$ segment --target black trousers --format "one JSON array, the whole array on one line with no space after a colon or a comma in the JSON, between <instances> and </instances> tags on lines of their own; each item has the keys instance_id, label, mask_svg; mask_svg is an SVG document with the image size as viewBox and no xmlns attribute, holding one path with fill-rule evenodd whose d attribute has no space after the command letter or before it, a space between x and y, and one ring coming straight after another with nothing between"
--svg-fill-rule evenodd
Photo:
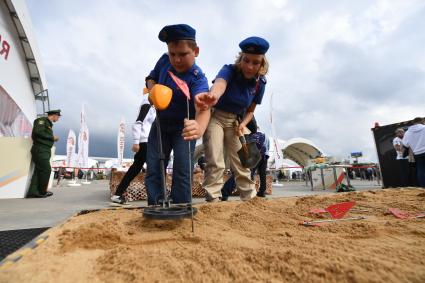
<instances>
[{"instance_id":1,"label":"black trousers","mask_svg":"<svg viewBox=\"0 0 425 283\"><path fill-rule=\"evenodd\" d=\"M142 169L145 162L146 162L147 150L147 142L144 142L139 144L139 150L134 156L134 162L130 167L126 174L124 176L117 188L115 195L122 196L126 190L133 179L139 174Z\"/></svg>"},{"instance_id":2,"label":"black trousers","mask_svg":"<svg viewBox=\"0 0 425 283\"><path fill-rule=\"evenodd\" d=\"M397 162L399 167L400 179L399 186L402 187L407 187L409 184L409 163L407 159L398 159Z\"/></svg>"},{"instance_id":3,"label":"black trousers","mask_svg":"<svg viewBox=\"0 0 425 283\"><path fill-rule=\"evenodd\" d=\"M260 183L259 192L264 193L266 190L266 176L267 162L267 158L264 156L263 156L260 161L257 165L252 171L252 176L255 176L255 172L258 172L260 179Z\"/></svg>"},{"instance_id":4,"label":"black trousers","mask_svg":"<svg viewBox=\"0 0 425 283\"><path fill-rule=\"evenodd\" d=\"M229 196L231 196L236 187L236 185L235 176L232 174L229 179L225 182L221 190L222 196L222 200L227 200Z\"/></svg>"}]
</instances>

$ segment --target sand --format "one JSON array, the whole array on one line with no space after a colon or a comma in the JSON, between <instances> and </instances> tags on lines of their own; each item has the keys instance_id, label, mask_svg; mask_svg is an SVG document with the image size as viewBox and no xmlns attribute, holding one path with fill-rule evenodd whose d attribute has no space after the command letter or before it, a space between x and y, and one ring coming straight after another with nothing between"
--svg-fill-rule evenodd
<instances>
[{"instance_id":1,"label":"sand","mask_svg":"<svg viewBox=\"0 0 425 283\"><path fill-rule=\"evenodd\" d=\"M73 217L63 224L49 230L49 237L47 241L13 265L0 272L0 282L425 282L425 218L401 220L388 213L388 208L392 207L416 213L425 211L425 189L389 189L382 190L296 198L266 199L256 198L248 202L235 201L197 205L199 211L195 218L195 234L191 233L191 221L156 221L143 219L139 209L104 210ZM326 224L316 227L305 227L298 224L304 220L327 219L329 216L316 216L309 213L310 208L324 208L331 204L355 199L357 208L368 212L349 212L345 217L364 215L367 219Z\"/></svg>"}]
</instances>

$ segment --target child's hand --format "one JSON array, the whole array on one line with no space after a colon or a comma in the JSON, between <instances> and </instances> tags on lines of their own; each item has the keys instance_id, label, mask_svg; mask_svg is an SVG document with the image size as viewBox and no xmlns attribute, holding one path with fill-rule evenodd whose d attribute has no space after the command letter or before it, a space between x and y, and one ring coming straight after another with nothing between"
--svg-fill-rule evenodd
<instances>
[{"instance_id":1,"label":"child's hand","mask_svg":"<svg viewBox=\"0 0 425 283\"><path fill-rule=\"evenodd\" d=\"M182 135L185 141L186 140L195 140L201 137L203 133L202 132L201 128L196 120L191 120L185 119L184 122L184 126Z\"/></svg>"},{"instance_id":2,"label":"child's hand","mask_svg":"<svg viewBox=\"0 0 425 283\"><path fill-rule=\"evenodd\" d=\"M195 103L199 109L203 110L207 110L209 108L213 106L218 102L218 98L213 94L209 93L203 93L196 96L195 97Z\"/></svg>"},{"instance_id":3,"label":"child's hand","mask_svg":"<svg viewBox=\"0 0 425 283\"><path fill-rule=\"evenodd\" d=\"M140 148L139 144L133 144L132 149L132 151L136 153L137 152L138 152Z\"/></svg>"},{"instance_id":4,"label":"child's hand","mask_svg":"<svg viewBox=\"0 0 425 283\"><path fill-rule=\"evenodd\" d=\"M245 130L244 131L245 127L241 122L241 124L237 123L236 122L235 129L235 134L238 136L242 136L244 134Z\"/></svg>"}]
</instances>

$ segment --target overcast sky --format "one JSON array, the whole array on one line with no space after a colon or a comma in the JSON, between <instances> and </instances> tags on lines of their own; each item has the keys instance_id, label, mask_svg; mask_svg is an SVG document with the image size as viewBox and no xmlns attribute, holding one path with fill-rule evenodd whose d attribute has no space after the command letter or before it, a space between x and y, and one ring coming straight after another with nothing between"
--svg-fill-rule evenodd
<instances>
[{"instance_id":1,"label":"overcast sky","mask_svg":"<svg viewBox=\"0 0 425 283\"><path fill-rule=\"evenodd\" d=\"M63 117L53 128L62 137L56 153L64 155L66 137L69 129L79 132L79 114L82 102L86 104L87 123L90 130L90 156L116 156L116 137L120 118L124 117L127 122L126 157L131 156L131 124L136 118L145 77L165 50L167 46L158 40L157 34L164 25L186 23L196 28L200 54L196 61L211 82L223 64L232 63L239 50L238 43L248 36L262 36L270 42L268 57L270 69L263 103L256 108L256 116L260 126L266 133L270 133L269 113L270 109L270 96L273 92L274 121L278 138L286 140L297 137L309 139L329 155L345 158L353 151L362 151L366 160L376 161L375 148L370 128L377 122L383 125L412 119L417 116L425 116L425 1L394 0L388 1L314 1L253 1L171 1L43 0L27 0L48 83L51 107L63 109Z\"/></svg>"}]
</instances>

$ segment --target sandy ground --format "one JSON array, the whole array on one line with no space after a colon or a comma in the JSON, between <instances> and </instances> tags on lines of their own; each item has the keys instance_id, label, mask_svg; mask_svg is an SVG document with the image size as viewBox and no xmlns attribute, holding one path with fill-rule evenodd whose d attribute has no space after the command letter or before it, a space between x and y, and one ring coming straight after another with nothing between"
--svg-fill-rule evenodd
<instances>
[{"instance_id":1,"label":"sandy ground","mask_svg":"<svg viewBox=\"0 0 425 283\"><path fill-rule=\"evenodd\" d=\"M196 205L199 210L195 218L195 234L191 233L191 221L156 221L143 219L139 209L104 210L74 217L60 226L51 229L48 240L31 253L25 256L15 264L0 272L0 282L250 282L425 282L425 218L401 220L387 213L389 207L416 213L425 211L425 189L390 189L320 196L274 199L255 199L244 203L237 201ZM368 219L325 224L318 227L305 227L299 224L304 220L316 220L330 217L310 215L309 210L313 208L324 208L331 204L355 199L357 208L367 212L349 212L345 217L364 215Z\"/></svg>"}]
</instances>

